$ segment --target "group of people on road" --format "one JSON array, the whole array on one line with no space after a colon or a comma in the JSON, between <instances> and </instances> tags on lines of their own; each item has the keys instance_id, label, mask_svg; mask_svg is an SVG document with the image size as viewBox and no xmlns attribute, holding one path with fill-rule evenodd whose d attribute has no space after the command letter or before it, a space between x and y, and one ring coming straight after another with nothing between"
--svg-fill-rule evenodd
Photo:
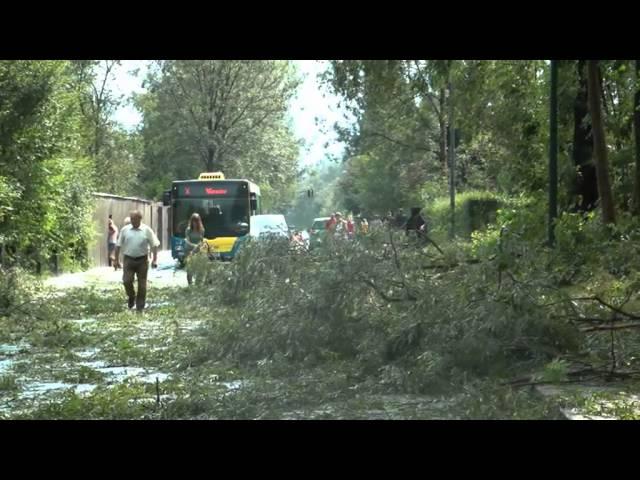
<instances>
[{"instance_id":1,"label":"group of people on road","mask_svg":"<svg viewBox=\"0 0 640 480\"><path fill-rule=\"evenodd\" d=\"M351 239L355 238L356 232L356 224L352 215L348 215L346 221L343 217L342 213L338 211L339 212L332 213L329 219L325 224L325 230L330 234L336 238L347 239ZM368 230L368 225L367 220L358 217L358 220L360 233L366 233Z\"/></svg>"},{"instance_id":2,"label":"group of people on road","mask_svg":"<svg viewBox=\"0 0 640 480\"><path fill-rule=\"evenodd\" d=\"M357 235L365 235L369 233L369 229L377 229L383 227L404 229L407 235L415 235L419 237L424 237L427 232L427 224L421 213L421 207L415 207L410 209L410 216L407 218L399 208L394 215L391 210L383 218L379 215L373 215L370 224L364 216L358 215L355 221L352 215L348 215L346 221L340 211L332 213L329 219L325 224L325 230L334 237L346 239L353 239Z\"/></svg>"}]
</instances>

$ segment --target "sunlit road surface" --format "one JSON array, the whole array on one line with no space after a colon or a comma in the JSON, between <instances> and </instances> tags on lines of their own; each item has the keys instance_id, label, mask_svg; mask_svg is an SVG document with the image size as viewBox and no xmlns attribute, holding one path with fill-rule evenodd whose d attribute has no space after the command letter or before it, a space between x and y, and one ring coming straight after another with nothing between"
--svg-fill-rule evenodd
<instances>
[{"instance_id":1,"label":"sunlit road surface","mask_svg":"<svg viewBox=\"0 0 640 480\"><path fill-rule=\"evenodd\" d=\"M95 287L122 286L122 269L116 271L111 267L97 267L83 272L71 273L49 278L45 281L45 285L58 289L97 286ZM150 268L148 275L148 287L155 287L182 286L187 286L186 273L183 269L176 268L176 261L171 256L171 250L158 251L158 267L155 269Z\"/></svg>"}]
</instances>

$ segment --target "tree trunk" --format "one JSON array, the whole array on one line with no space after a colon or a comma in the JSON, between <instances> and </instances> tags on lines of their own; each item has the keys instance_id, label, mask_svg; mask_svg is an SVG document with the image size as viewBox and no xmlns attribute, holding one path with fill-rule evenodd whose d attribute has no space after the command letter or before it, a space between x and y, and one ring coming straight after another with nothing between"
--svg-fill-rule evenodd
<instances>
[{"instance_id":1,"label":"tree trunk","mask_svg":"<svg viewBox=\"0 0 640 480\"><path fill-rule=\"evenodd\" d=\"M207 172L222 171L218 164L216 156L216 150L215 146L213 142L213 114L211 111L209 118L207 122L208 138L207 153L206 164Z\"/></svg>"},{"instance_id":2,"label":"tree trunk","mask_svg":"<svg viewBox=\"0 0 640 480\"><path fill-rule=\"evenodd\" d=\"M574 187L574 193L577 198L576 207L578 211L585 212L593 209L598 199L598 191L595 167L593 160L593 142L591 136L591 124L584 121L588 114L587 82L585 74L585 61L580 59L577 63L578 83L578 88L574 104L573 160L576 170L576 177Z\"/></svg>"},{"instance_id":3,"label":"tree trunk","mask_svg":"<svg viewBox=\"0 0 640 480\"><path fill-rule=\"evenodd\" d=\"M446 174L447 170L447 131L445 111L445 91L443 87L440 91L439 100L440 109L439 110L439 159L442 170L442 172Z\"/></svg>"},{"instance_id":4,"label":"tree trunk","mask_svg":"<svg viewBox=\"0 0 640 480\"><path fill-rule=\"evenodd\" d=\"M632 211L635 216L640 216L640 60L635 60L636 82L635 87L636 89L634 99L633 121L635 152L635 178L633 190L633 209Z\"/></svg>"},{"instance_id":5,"label":"tree trunk","mask_svg":"<svg viewBox=\"0 0 640 480\"><path fill-rule=\"evenodd\" d=\"M214 170L215 148L210 144L207 149L207 157L206 166L207 172L213 172Z\"/></svg>"},{"instance_id":6,"label":"tree trunk","mask_svg":"<svg viewBox=\"0 0 640 480\"><path fill-rule=\"evenodd\" d=\"M615 210L609 176L606 141L600 103L601 93L598 71L598 61L590 59L587 63L588 96L589 110L592 122L592 130L598 191L601 200L602 218L604 224L615 223Z\"/></svg>"}]
</instances>

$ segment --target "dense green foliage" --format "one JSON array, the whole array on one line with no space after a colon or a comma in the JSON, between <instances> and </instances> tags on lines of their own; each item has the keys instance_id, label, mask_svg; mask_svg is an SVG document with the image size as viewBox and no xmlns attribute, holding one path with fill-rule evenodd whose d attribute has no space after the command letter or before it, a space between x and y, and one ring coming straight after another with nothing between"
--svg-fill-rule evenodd
<instances>
[{"instance_id":1,"label":"dense green foliage","mask_svg":"<svg viewBox=\"0 0 640 480\"><path fill-rule=\"evenodd\" d=\"M85 160L81 137L82 120L72 76L67 61L2 61L0 65L0 88L3 93L0 103L0 167L3 215L0 220L0 235L3 247L2 263L17 261L30 267L36 266L56 252L65 260L81 260L83 254L82 243L87 241L86 233L77 225L86 222L88 195L93 186L93 164Z\"/></svg>"},{"instance_id":2,"label":"dense green foliage","mask_svg":"<svg viewBox=\"0 0 640 480\"><path fill-rule=\"evenodd\" d=\"M342 209L383 214L389 210L419 206L430 208L434 199L446 195L450 176L448 124L453 123L456 131L456 152L455 185L457 191L486 190L502 195L534 195L547 190L549 95L549 62L534 60L509 61L463 60L450 61L350 60L331 62L332 67L325 76L326 85L343 98L344 104L357 118L353 127L340 127L341 139L347 143L344 168L346 173L340 181ZM598 197L595 174L590 119L587 104L585 61L559 61L559 142L560 198L562 210L592 209ZM632 61L600 61L602 108L611 164L610 172L617 209L628 210L631 204L632 192L640 187L634 180L634 151L638 151L633 141L634 99L639 85Z\"/></svg>"}]
</instances>

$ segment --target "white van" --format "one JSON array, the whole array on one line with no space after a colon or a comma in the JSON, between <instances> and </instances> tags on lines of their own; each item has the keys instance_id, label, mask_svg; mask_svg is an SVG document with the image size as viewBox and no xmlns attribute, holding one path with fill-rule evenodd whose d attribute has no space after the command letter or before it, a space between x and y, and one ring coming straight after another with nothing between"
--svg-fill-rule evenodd
<instances>
[{"instance_id":1,"label":"white van","mask_svg":"<svg viewBox=\"0 0 640 480\"><path fill-rule=\"evenodd\" d=\"M255 215L250 217L250 224L249 235L254 238L263 238L267 236L272 237L281 237L288 240L289 238L289 230L284 215L278 214L265 214L263 215Z\"/></svg>"}]
</instances>

